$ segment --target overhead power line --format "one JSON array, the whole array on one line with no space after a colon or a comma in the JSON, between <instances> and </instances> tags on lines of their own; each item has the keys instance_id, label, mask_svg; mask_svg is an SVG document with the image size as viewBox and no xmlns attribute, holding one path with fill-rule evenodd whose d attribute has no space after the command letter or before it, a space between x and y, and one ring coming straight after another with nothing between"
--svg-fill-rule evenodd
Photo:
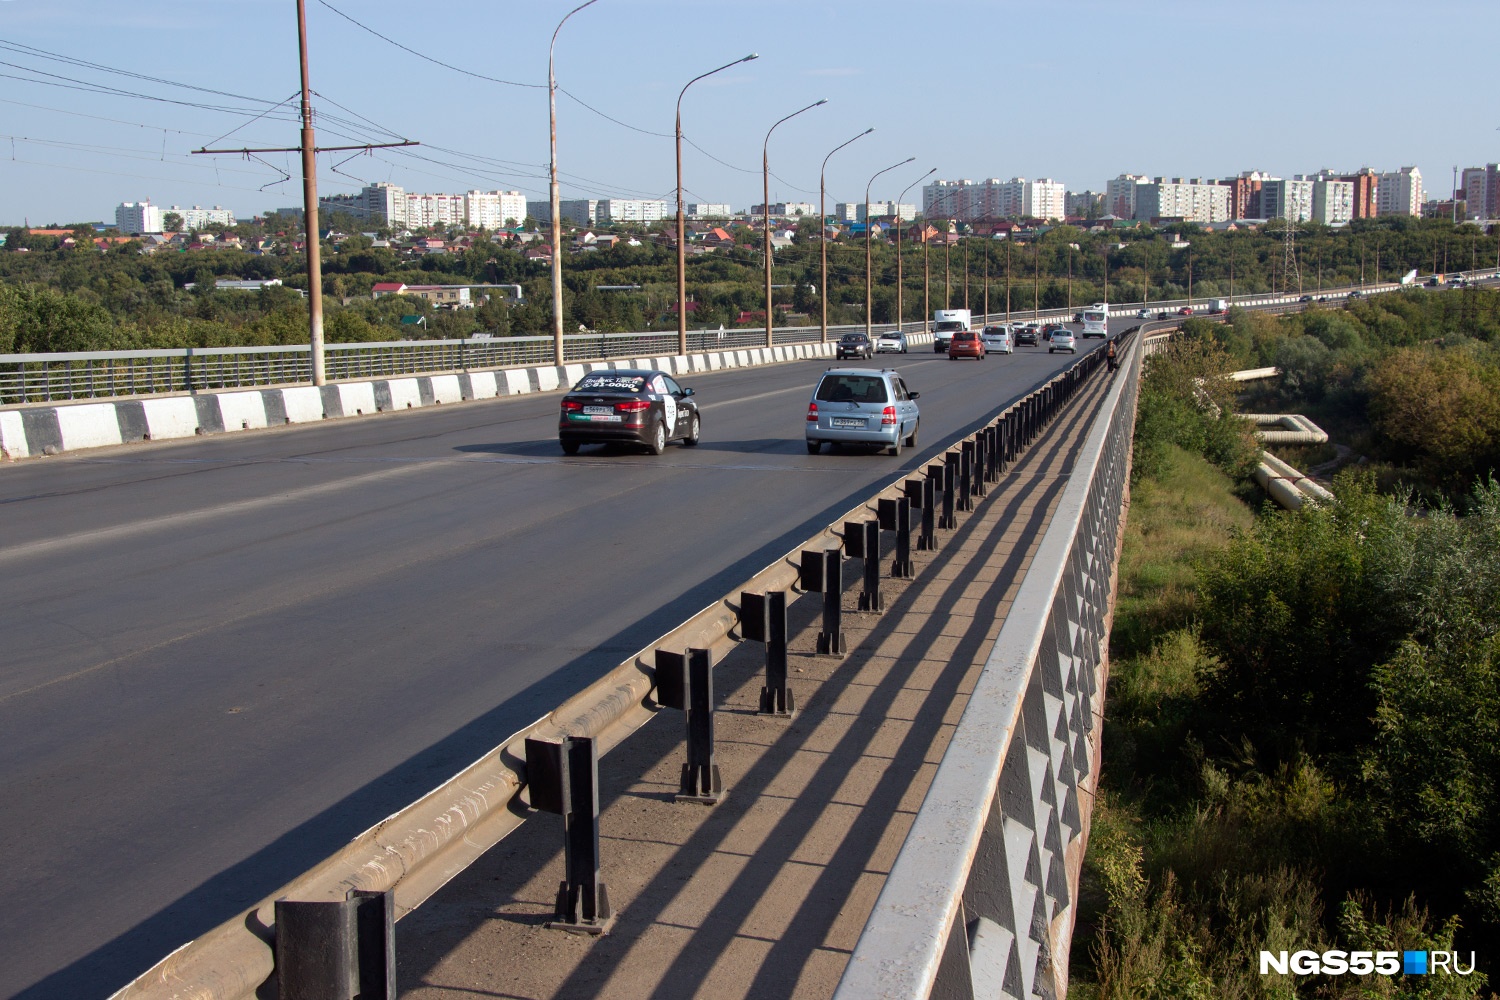
<instances>
[{"instance_id":1,"label":"overhead power line","mask_svg":"<svg viewBox=\"0 0 1500 1000\"><path fill-rule=\"evenodd\" d=\"M371 28L324 0L317 0L321 5L340 17L364 31L418 58L433 64L470 77L502 85L531 89L547 89L545 84L524 83L497 78L474 72L442 61L422 53Z\"/></svg>"}]
</instances>

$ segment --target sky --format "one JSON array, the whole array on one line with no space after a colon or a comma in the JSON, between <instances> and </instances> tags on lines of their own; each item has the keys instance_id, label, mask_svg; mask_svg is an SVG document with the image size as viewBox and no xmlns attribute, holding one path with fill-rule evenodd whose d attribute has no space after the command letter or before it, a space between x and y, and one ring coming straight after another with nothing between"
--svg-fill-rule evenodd
<instances>
[{"instance_id":1,"label":"sky","mask_svg":"<svg viewBox=\"0 0 1500 1000\"><path fill-rule=\"evenodd\" d=\"M597 0L563 25L556 43L558 164L562 198L675 198L674 109L687 81L752 52L759 57L691 85L682 100L685 200L747 207L762 200L761 152L774 123L823 98L828 102L777 126L768 143L771 201L818 201L820 166L835 146L876 128L827 160L827 202L862 201L873 174L914 157L873 181L871 199L920 202L921 179L1053 178L1073 190L1100 190L1120 172L1191 178L1420 166L1430 197L1448 195L1453 169L1500 160L1500 116L1492 70L1500 7L1494 0L1227 3L1220 0L921 0ZM121 201L228 207L240 218L302 203L300 162L296 154L194 156L197 148L289 147L299 143L296 0L0 0L0 225L107 221ZM347 193L387 180L413 191L519 190L539 203L548 197L548 41L576 0L306 0L315 126L320 146L411 140L419 147L319 154L319 194Z\"/></svg>"}]
</instances>

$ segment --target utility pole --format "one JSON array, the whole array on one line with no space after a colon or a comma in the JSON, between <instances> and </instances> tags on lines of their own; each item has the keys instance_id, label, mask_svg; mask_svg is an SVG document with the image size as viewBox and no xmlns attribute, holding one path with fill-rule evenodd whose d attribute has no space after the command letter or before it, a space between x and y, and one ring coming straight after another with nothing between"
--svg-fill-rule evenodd
<instances>
[{"instance_id":1,"label":"utility pole","mask_svg":"<svg viewBox=\"0 0 1500 1000\"><path fill-rule=\"evenodd\" d=\"M969 241L966 237L963 241L964 252L963 257L964 279L963 283L964 293L964 310L970 309L969 286Z\"/></svg>"},{"instance_id":2,"label":"utility pole","mask_svg":"<svg viewBox=\"0 0 1500 1000\"><path fill-rule=\"evenodd\" d=\"M945 250L944 295L944 309L951 309L951 242L946 238L948 234L945 234Z\"/></svg>"},{"instance_id":3,"label":"utility pole","mask_svg":"<svg viewBox=\"0 0 1500 1000\"><path fill-rule=\"evenodd\" d=\"M1005 298L1006 325L1009 330L1011 322L1011 246L1009 233L1007 234L1006 247L1006 275Z\"/></svg>"},{"instance_id":4,"label":"utility pole","mask_svg":"<svg viewBox=\"0 0 1500 1000\"><path fill-rule=\"evenodd\" d=\"M1033 289L1034 293L1033 312L1033 323L1037 323L1039 319L1039 253L1040 249L1039 241L1034 239L1032 243L1033 251Z\"/></svg>"},{"instance_id":5,"label":"utility pole","mask_svg":"<svg viewBox=\"0 0 1500 1000\"><path fill-rule=\"evenodd\" d=\"M300 143L298 147L225 149L200 148L191 152L200 155L239 155L249 158L252 154L276 152L301 154L303 171L304 217L308 281L309 335L312 384L321 386L326 382L321 281L320 238L316 176L316 153L335 151L369 151L374 149L416 146L419 142L407 140L394 143L316 147L310 100L309 67L305 10L305 0L297 0L297 10L301 95L300 113L301 125Z\"/></svg>"},{"instance_id":6,"label":"utility pole","mask_svg":"<svg viewBox=\"0 0 1500 1000\"><path fill-rule=\"evenodd\" d=\"M983 292L984 312L985 322L988 323L990 313L989 308L989 261L988 244L985 244L984 249Z\"/></svg>"}]
</instances>

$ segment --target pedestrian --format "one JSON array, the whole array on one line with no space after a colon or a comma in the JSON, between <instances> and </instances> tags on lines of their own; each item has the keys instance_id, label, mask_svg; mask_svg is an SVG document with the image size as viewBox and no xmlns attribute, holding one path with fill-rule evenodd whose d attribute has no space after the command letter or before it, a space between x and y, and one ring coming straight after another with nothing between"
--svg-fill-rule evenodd
<instances>
[{"instance_id":1,"label":"pedestrian","mask_svg":"<svg viewBox=\"0 0 1500 1000\"><path fill-rule=\"evenodd\" d=\"M1106 356L1108 372L1113 373L1117 367L1117 363L1116 348L1114 339L1110 339L1107 343L1107 349Z\"/></svg>"}]
</instances>

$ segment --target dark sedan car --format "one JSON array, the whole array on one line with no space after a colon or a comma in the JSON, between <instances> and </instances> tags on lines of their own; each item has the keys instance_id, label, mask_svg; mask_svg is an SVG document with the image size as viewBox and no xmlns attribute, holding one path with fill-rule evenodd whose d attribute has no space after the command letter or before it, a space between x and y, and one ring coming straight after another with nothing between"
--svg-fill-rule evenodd
<instances>
[{"instance_id":1,"label":"dark sedan car","mask_svg":"<svg viewBox=\"0 0 1500 1000\"><path fill-rule=\"evenodd\" d=\"M1023 345L1032 346L1037 346L1038 342L1038 332L1036 327L1028 325L1020 328L1017 332L1015 338L1015 343L1019 346Z\"/></svg>"},{"instance_id":2,"label":"dark sedan car","mask_svg":"<svg viewBox=\"0 0 1500 1000\"><path fill-rule=\"evenodd\" d=\"M624 443L644 446L653 454L661 454L670 440L681 440L684 445L695 446L700 440L701 420L693 389L681 387L669 374L658 370L598 370L585 376L562 398L559 425L560 446L565 454L574 455L584 443Z\"/></svg>"},{"instance_id":3,"label":"dark sedan car","mask_svg":"<svg viewBox=\"0 0 1500 1000\"><path fill-rule=\"evenodd\" d=\"M841 336L836 346L836 354L838 359L855 358L869 359L873 357L874 347L869 337L863 333L848 333Z\"/></svg>"}]
</instances>

